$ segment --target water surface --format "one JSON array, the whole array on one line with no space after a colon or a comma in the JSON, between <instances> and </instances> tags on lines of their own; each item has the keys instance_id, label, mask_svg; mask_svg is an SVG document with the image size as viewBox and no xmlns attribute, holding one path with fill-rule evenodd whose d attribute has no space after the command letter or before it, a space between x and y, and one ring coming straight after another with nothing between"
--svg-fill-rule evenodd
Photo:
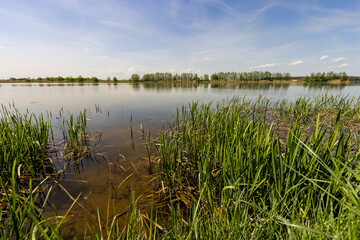
<instances>
[{"instance_id":1,"label":"water surface","mask_svg":"<svg viewBox=\"0 0 360 240\"><path fill-rule=\"evenodd\" d=\"M81 207L75 206L71 213L77 217L67 222L68 227L75 224L80 233L86 221L91 222L97 214L97 207L104 221L110 216L127 210L131 190L135 191L137 196L150 194L152 189L149 179L149 170L146 159L147 154L140 124L145 128L145 134L149 127L154 134L170 121L177 108L192 101L207 102L218 102L226 98L241 97L257 98L261 95L276 100L284 98L294 99L300 96L310 97L320 95L324 93L335 94L341 94L358 97L360 90L360 84L338 85L326 85L320 84L306 85L289 84L285 83L277 84L206 84L154 83L132 84L123 83L115 84L79 84L75 83L63 84L18 83L14 84L6 83L0 83L0 103L6 106L13 105L22 112L44 113L46 117L52 115L52 122L55 126L60 115L77 114L86 108L89 117L88 126L91 130L102 131L101 146L107 146L103 151L106 157L97 158L98 161L84 161L80 167L69 169L69 173L61 183L74 198L81 194L79 201L88 211L84 211ZM73 201L58 187L53 192L50 200L56 207L60 215L65 213ZM131 117L134 128L134 140L133 145L130 136L129 121ZM62 234L71 236L72 228L67 228ZM110 213L108 203L111 198ZM125 217L121 221L126 221Z\"/></svg>"}]
</instances>

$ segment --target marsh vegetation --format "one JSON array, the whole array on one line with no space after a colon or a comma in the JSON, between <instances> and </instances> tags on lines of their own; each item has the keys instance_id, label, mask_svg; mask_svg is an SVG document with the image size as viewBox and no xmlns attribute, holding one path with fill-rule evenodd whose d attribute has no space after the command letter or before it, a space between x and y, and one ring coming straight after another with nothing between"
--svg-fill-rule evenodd
<instances>
[{"instance_id":1,"label":"marsh vegetation","mask_svg":"<svg viewBox=\"0 0 360 240\"><path fill-rule=\"evenodd\" d=\"M360 237L359 150L360 98L327 94L314 98L300 97L293 101L286 99L276 101L262 96L256 99L238 98L217 103L201 104L197 102L186 104L176 111L172 120L159 132L142 127L140 132L147 150L143 157L149 171L148 179L153 185L152 194L137 197L134 190L130 191L127 211L115 212L110 193L106 217L98 211L94 216L96 224L90 223L83 229L73 229L73 236L92 238L162 239L167 238L185 239L260 238L327 238L352 239ZM98 143L98 139L87 127L86 112L81 112L77 118L71 116L61 120L58 137L54 137L54 130L50 120L45 121L43 115L23 114L3 107L1 115L1 183L2 187L1 204L1 238L62 238L62 229L66 221L74 217L71 213L72 207L79 204L78 196L72 196L73 204L65 214L59 215L55 210L52 217L43 213L51 193L51 188L62 186L60 174L64 174L64 167L72 166L91 156ZM123 181L128 180L137 170L129 174ZM131 117L130 128L133 137L133 122ZM61 160L64 164L54 164Z\"/></svg>"},{"instance_id":2,"label":"marsh vegetation","mask_svg":"<svg viewBox=\"0 0 360 240\"><path fill-rule=\"evenodd\" d=\"M26 239L33 238L37 239L41 236L45 238L61 238L60 227L68 215L58 216L55 211L52 217L46 217L43 212L53 187L57 186L62 187L60 181L67 167L81 164L82 159L90 156L95 149L98 142L98 136L88 132L86 124L86 112L81 112L76 119L71 114L69 119L63 118L59 129L62 134L62 139L54 138L54 130L50 119L46 121L42 113L38 116L31 113L22 114L15 108L8 108L3 105L0 114L0 159L1 173L0 177L1 191L0 205L1 209L0 222L0 238L5 239Z\"/></svg>"},{"instance_id":3,"label":"marsh vegetation","mask_svg":"<svg viewBox=\"0 0 360 240\"><path fill-rule=\"evenodd\" d=\"M315 99L298 98L294 103L284 100L272 103L267 99L261 98L253 102L243 99L223 103L216 105L194 103L184 106L169 129L163 130L158 140L159 156L153 163L157 167L159 187L165 195L162 210L169 212L168 220L170 224L165 224L165 236L171 238L223 239L272 238L320 239L325 238L354 239L359 237L359 163L359 140L358 136L360 105L359 99L350 99L345 97L324 95Z\"/></svg>"}]
</instances>

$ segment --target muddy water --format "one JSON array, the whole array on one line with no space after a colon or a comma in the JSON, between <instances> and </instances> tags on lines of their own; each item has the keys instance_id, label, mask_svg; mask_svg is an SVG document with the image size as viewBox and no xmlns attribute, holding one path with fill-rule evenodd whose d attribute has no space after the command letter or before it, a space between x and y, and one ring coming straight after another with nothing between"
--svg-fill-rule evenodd
<instances>
[{"instance_id":1,"label":"muddy water","mask_svg":"<svg viewBox=\"0 0 360 240\"><path fill-rule=\"evenodd\" d=\"M100 214L102 220L105 225L113 215L125 212L129 206L129 198L132 190L136 192L136 197L145 196L151 193L152 189L145 145L146 141L139 125L143 125L146 134L148 128L154 134L170 121L177 108L192 101L207 102L216 102L236 96L254 98L260 95L267 96L275 100L285 98L293 99L299 96L315 96L325 93L336 94L340 93L356 97L360 91L360 85L356 84L346 85L311 85L307 86L292 84L245 84L241 85L229 84L218 85L210 84L168 84L164 83L128 84L122 83L114 84L5 84L0 84L0 103L6 105L14 105L22 112L28 111L37 114L44 113L46 117L52 115L52 122L56 127L59 115L66 116L72 113L76 115L82 110L87 109L89 129L102 132L100 146L105 147L101 152L104 156L97 156L94 160L85 159L81 165L70 166L64 178L60 183L67 192L60 187L54 187L49 201L56 207L59 215L64 215L74 201L70 198L79 197L78 201L81 205L75 205L70 213L71 218L64 225L62 235L71 237L74 225L78 234L83 232L87 223L95 223L96 216ZM129 121L132 117L133 128L133 144L130 136ZM120 222L125 223L127 214L119 218Z\"/></svg>"}]
</instances>

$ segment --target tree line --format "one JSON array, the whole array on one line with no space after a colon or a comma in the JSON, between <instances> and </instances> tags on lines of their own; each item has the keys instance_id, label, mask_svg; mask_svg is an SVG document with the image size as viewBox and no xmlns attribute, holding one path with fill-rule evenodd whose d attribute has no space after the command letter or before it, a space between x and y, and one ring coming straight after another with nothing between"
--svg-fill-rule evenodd
<instances>
[{"instance_id":1,"label":"tree line","mask_svg":"<svg viewBox=\"0 0 360 240\"><path fill-rule=\"evenodd\" d=\"M314 73L314 72L309 75L311 76L306 76L302 79L305 81L310 81L321 82L333 80L337 80L338 79L342 81L345 81L349 79L348 75L344 72L334 73L336 72L331 71L331 72L324 73L326 72L321 73L321 72Z\"/></svg>"},{"instance_id":2,"label":"tree line","mask_svg":"<svg viewBox=\"0 0 360 240\"><path fill-rule=\"evenodd\" d=\"M76 77L63 77L59 76L57 77L43 77L45 78L39 77L34 79L30 78L13 78L13 77L8 80L13 81L22 81L29 82L33 81L42 82L99 82L99 79L96 77L84 77L80 76Z\"/></svg>"},{"instance_id":3,"label":"tree line","mask_svg":"<svg viewBox=\"0 0 360 240\"><path fill-rule=\"evenodd\" d=\"M220 72L214 73L209 76L209 74L198 75L197 73L177 73L173 74L168 72L160 73L162 72L151 73L147 73L142 76L138 74L132 74L128 81L135 82L139 82L178 81L252 81L269 80L267 81L280 80L301 79L304 81L308 81L321 82L338 79L344 81L351 79L345 72L336 73L331 71L326 73L325 72L311 73L310 76L300 77L293 77L288 73L272 73L268 71L254 71L250 72ZM39 77L35 79L27 78L10 78L9 81L24 81L29 82L33 81L42 82L93 82L106 81L95 77L84 77L80 76L76 77L60 77L45 77L43 78ZM105 80L116 82L121 81L114 77L112 79L109 77Z\"/></svg>"},{"instance_id":4,"label":"tree line","mask_svg":"<svg viewBox=\"0 0 360 240\"><path fill-rule=\"evenodd\" d=\"M266 71L265 72L259 71L253 71L251 72L222 72L214 73L210 75L206 74L200 76L196 73L190 73L172 74L167 72L165 73L155 72L157 73L148 73L143 75L142 77L138 74L132 74L129 80L134 82L157 81L210 81L208 80L215 81L248 81L271 80L269 81L276 80L290 80L291 78L290 73L273 73Z\"/></svg>"}]
</instances>

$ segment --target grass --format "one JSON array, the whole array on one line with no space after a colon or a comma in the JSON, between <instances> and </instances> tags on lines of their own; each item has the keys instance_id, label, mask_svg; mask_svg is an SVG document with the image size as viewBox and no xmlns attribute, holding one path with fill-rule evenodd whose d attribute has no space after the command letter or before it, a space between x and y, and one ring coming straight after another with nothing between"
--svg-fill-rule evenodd
<instances>
[{"instance_id":1,"label":"grass","mask_svg":"<svg viewBox=\"0 0 360 240\"><path fill-rule=\"evenodd\" d=\"M164 225L165 230L160 233L163 238L190 239L292 238L299 239L320 239L324 238L355 239L360 237L360 218L359 173L358 158L359 152L357 131L359 116L359 100L341 96L324 96L314 99L299 98L293 103L286 100L273 103L263 98L251 102L246 98L228 103L218 104L214 109L211 104L202 104L194 103L182 108L181 114L177 114L171 128L162 132L158 142L159 156L154 165L158 170L159 189L163 189L165 206L161 209L169 214L164 216L170 223ZM285 135L283 123L287 123L288 128Z\"/></svg>"},{"instance_id":2,"label":"grass","mask_svg":"<svg viewBox=\"0 0 360 240\"><path fill-rule=\"evenodd\" d=\"M86 112L80 113L79 117L75 121L72 114L69 120L63 120L62 132L64 137L60 144L55 143L52 125L50 120L45 121L43 115L36 116L33 114L21 114L16 109L11 111L3 106L0 112L0 163L1 171L0 176L1 192L0 205L1 209L0 220L0 239L27 239L32 238L37 239L40 237L47 239L61 238L60 233L60 227L66 219L67 214L48 218L44 216L44 208L52 188L53 184L64 170L58 168L54 161L59 160L59 152L62 153L60 158L68 163L80 161L84 155L89 153L91 140L87 132L86 125Z\"/></svg>"},{"instance_id":3,"label":"grass","mask_svg":"<svg viewBox=\"0 0 360 240\"><path fill-rule=\"evenodd\" d=\"M98 211L98 226L89 225L84 229L74 229L74 238L80 233L87 239L265 239L356 239L360 237L360 200L359 147L360 99L343 96L322 95L316 98L298 98L294 101L284 100L275 102L263 97L253 100L242 98L216 104L201 104L194 102L184 106L178 111L169 127L162 130L158 137L151 137L149 129L147 136L147 160L155 177L153 181L156 187L146 204L135 198L135 192L131 191L129 209L122 213L109 213L111 206L110 186L107 216L104 220ZM11 144L7 144L8 150L1 143L2 155L7 160L0 181L3 188L2 202L6 213L2 215L1 238L61 238L61 225L69 215L46 218L42 212L43 206L37 201L41 186L46 185L52 174L45 166L53 170L49 156L51 146L51 124L39 118L10 113L3 109L1 129ZM73 155L81 158L88 153L89 135L86 126L86 114L82 113L76 120L72 117L62 124L64 143L60 146L74 149L68 159L74 162ZM127 226L121 226L117 220L125 215L127 219ZM21 153L26 162L21 162L16 155ZM20 176L29 176L30 181L21 181ZM20 143L27 147L35 150L26 152ZM49 195L43 194L43 205ZM7 157L10 151L14 158ZM27 139L24 144L21 139Z\"/></svg>"}]
</instances>

